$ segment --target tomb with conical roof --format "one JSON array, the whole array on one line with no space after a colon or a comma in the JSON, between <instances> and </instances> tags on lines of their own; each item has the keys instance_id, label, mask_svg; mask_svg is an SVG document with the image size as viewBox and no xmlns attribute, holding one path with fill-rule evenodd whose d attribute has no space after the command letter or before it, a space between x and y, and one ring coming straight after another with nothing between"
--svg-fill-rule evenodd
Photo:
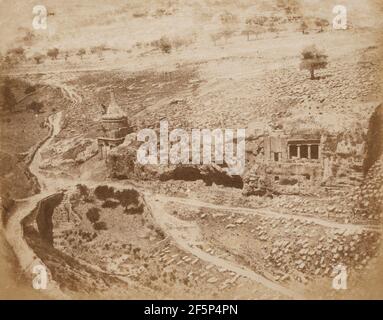
<instances>
[{"instance_id":1,"label":"tomb with conical roof","mask_svg":"<svg viewBox=\"0 0 383 320\"><path fill-rule=\"evenodd\" d=\"M110 149L119 145L124 141L125 137L128 133L132 132L132 130L128 123L127 116L116 102L113 92L111 92L110 103L101 118L102 136L98 137L98 142L99 150L101 157L107 159L107 154Z\"/></svg>"}]
</instances>

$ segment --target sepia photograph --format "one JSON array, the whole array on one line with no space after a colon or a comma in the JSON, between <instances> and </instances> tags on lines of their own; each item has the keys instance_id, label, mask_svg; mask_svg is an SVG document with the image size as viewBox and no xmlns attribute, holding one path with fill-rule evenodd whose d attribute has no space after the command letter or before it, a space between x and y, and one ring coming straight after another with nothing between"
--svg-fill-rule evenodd
<instances>
[{"instance_id":1,"label":"sepia photograph","mask_svg":"<svg viewBox=\"0 0 383 320\"><path fill-rule=\"evenodd\" d=\"M237 300L383 300L383 90L383 2L379 0L33 0L0 0L0 300L150 300L140 312L144 315L166 315L171 318L183 312L195 315L237 315ZM161 300L233 301L215 306L190 303L188 309L155 304Z\"/></svg>"}]
</instances>

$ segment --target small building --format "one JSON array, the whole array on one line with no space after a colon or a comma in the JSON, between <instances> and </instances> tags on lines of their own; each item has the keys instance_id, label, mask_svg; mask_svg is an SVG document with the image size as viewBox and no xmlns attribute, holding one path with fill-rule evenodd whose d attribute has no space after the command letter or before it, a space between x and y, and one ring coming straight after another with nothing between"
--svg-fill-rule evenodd
<instances>
[{"instance_id":1,"label":"small building","mask_svg":"<svg viewBox=\"0 0 383 320\"><path fill-rule=\"evenodd\" d=\"M121 144L125 139L126 135L132 132L132 128L129 126L126 114L122 110L118 105L115 100L113 92L111 92L110 103L101 118L101 128L103 133L102 136L97 138L98 142L99 151L102 159L107 159L108 151L113 148Z\"/></svg>"},{"instance_id":2,"label":"small building","mask_svg":"<svg viewBox=\"0 0 383 320\"><path fill-rule=\"evenodd\" d=\"M288 181L295 181L299 184L310 185L315 185L320 184L322 180L323 168L321 154L321 136L317 134L287 135L282 132L275 132L264 138L264 161L267 165L266 174L271 175L275 183L288 183Z\"/></svg>"},{"instance_id":3,"label":"small building","mask_svg":"<svg viewBox=\"0 0 383 320\"><path fill-rule=\"evenodd\" d=\"M246 187L245 194L263 194L268 190L272 190L277 193L294 193L298 189L309 189L320 185L323 179L322 139L320 134L296 134L288 135L281 131L274 131L263 138L263 153L262 157L248 173L245 179L245 183Z\"/></svg>"}]
</instances>

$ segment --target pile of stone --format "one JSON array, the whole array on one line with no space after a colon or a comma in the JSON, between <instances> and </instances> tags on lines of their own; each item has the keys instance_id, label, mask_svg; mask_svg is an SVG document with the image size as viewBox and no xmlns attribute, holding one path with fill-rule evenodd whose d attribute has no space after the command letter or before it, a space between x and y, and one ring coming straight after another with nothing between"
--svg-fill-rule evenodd
<instances>
[{"instance_id":1,"label":"pile of stone","mask_svg":"<svg viewBox=\"0 0 383 320\"><path fill-rule=\"evenodd\" d=\"M284 239L276 240L263 258L269 264L280 270L295 273L297 272L304 273L306 277L323 276L330 276L335 266L342 264L349 268L362 269L372 257L376 255L379 243L379 234L374 232L362 231L352 234L346 234L346 230L338 230L331 234L325 235L315 240L302 236L298 240L290 239Z\"/></svg>"},{"instance_id":2,"label":"pile of stone","mask_svg":"<svg viewBox=\"0 0 383 320\"><path fill-rule=\"evenodd\" d=\"M370 169L368 173L360 187L358 188L353 196L354 204L354 211L358 218L363 220L368 219L366 220L380 221L382 217L383 211L383 160L378 160Z\"/></svg>"}]
</instances>

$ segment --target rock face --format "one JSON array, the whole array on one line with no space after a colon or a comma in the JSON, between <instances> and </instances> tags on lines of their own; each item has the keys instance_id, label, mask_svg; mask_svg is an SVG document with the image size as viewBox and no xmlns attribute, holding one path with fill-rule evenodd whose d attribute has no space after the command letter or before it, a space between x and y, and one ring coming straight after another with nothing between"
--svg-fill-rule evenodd
<instances>
[{"instance_id":1,"label":"rock face","mask_svg":"<svg viewBox=\"0 0 383 320\"><path fill-rule=\"evenodd\" d=\"M274 132L265 134L266 138L263 142L262 150L252 164L248 163L249 168L244 177L244 195L263 195L269 192L280 194L312 194L317 192L321 186L343 187L359 185L363 181L362 166L366 148L366 131L367 123L354 122L353 127L332 133L324 128L316 128L315 135L302 132L286 131L282 133ZM262 135L259 140L263 139Z\"/></svg>"},{"instance_id":2,"label":"rock face","mask_svg":"<svg viewBox=\"0 0 383 320\"><path fill-rule=\"evenodd\" d=\"M43 160L40 166L41 168L60 167L64 165L78 165L83 163L91 158L97 154L98 150L97 141L93 139L87 138L83 138L82 136L78 136L70 139L62 140L50 146L49 149L42 154Z\"/></svg>"},{"instance_id":3,"label":"rock face","mask_svg":"<svg viewBox=\"0 0 383 320\"><path fill-rule=\"evenodd\" d=\"M363 164L363 168L365 175L374 163L376 161L380 158L383 153L383 104L380 104L375 110L370 119L368 131L367 136L367 152L366 157Z\"/></svg>"},{"instance_id":4,"label":"rock face","mask_svg":"<svg viewBox=\"0 0 383 320\"><path fill-rule=\"evenodd\" d=\"M182 180L189 181L202 180L208 185L215 184L238 188L244 187L241 176L232 176L219 166L215 165L158 165L142 165L137 160L137 150L141 142L136 142L135 134L127 135L124 143L110 151L107 161L107 166L110 176L114 178L125 179L156 180L164 181L173 180Z\"/></svg>"},{"instance_id":5,"label":"rock face","mask_svg":"<svg viewBox=\"0 0 383 320\"><path fill-rule=\"evenodd\" d=\"M355 204L355 212L363 218L378 220L382 218L383 210L383 200L382 196L383 192L383 157L382 157L374 163L370 168L366 176L366 178L356 191L353 196L353 200Z\"/></svg>"}]
</instances>

